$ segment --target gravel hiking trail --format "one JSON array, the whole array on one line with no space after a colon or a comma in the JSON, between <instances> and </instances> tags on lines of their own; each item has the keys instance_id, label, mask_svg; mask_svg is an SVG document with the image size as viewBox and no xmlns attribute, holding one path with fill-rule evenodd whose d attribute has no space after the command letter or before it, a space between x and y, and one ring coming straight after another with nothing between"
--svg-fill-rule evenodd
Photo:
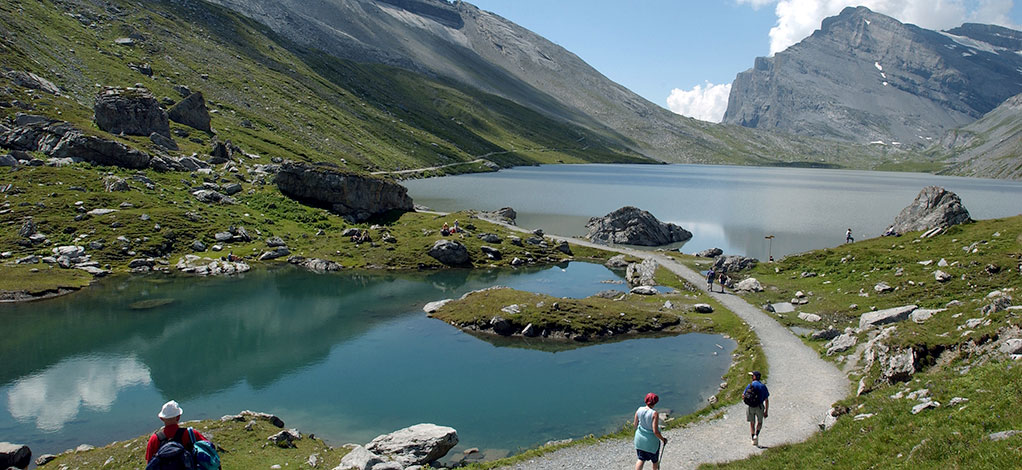
<instances>
[{"instance_id":1,"label":"gravel hiking trail","mask_svg":"<svg viewBox=\"0 0 1022 470\"><path fill-rule=\"evenodd\" d=\"M668 441L661 465L664 470L693 469L704 463L716 463L743 459L761 452L766 448L803 441L819 430L819 424L833 403L846 397L850 391L850 382L838 368L822 359L789 330L772 319L765 312L732 293L711 292L711 296L746 322L758 336L769 365L764 381L770 391L769 417L765 420L758 447L752 445L746 415L746 406L740 403L724 408L722 417L695 422L685 427L663 432ZM565 448L506 467L510 469L588 469L601 470L634 468L636 456L631 437ZM673 260L654 252L596 245L585 240L552 236L555 240L566 240L579 245L592 246L644 258L651 258L693 285L705 290L706 283L703 275ZM642 397L636 397L635 406L628 413L642 405Z\"/></svg>"}]
</instances>

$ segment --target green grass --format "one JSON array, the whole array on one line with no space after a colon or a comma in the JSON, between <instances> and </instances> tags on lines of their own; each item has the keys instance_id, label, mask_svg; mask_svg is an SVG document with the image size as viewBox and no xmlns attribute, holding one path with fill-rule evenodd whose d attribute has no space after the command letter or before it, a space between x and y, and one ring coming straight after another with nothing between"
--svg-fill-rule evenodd
<instances>
[{"instance_id":1,"label":"green grass","mask_svg":"<svg viewBox=\"0 0 1022 470\"><path fill-rule=\"evenodd\" d=\"M789 300L798 289L806 293L810 304L798 307L795 313L772 315L785 325L809 328L857 328L859 316L871 310L913 304L926 308L947 308L922 323L906 321L895 324L895 332L885 343L894 349L910 348L915 352L917 373L906 383L889 384L877 381L879 367L852 373L852 378L864 377L874 390L838 404L851 410L831 429L803 443L778 447L743 461L700 468L744 469L830 468L841 469L884 468L1014 468L1017 464L1020 446L1018 437L996 442L986 437L993 432L1022 429L1022 401L1013 390L1018 387L1019 362L1004 359L992 350L1002 338L1016 336L1022 325L1022 315L1013 309L984 314L980 310L990 302L985 296L996 289L1017 298L1022 282L1018 264L1022 259L1022 216L959 225L936 237L921 240L916 233L894 238L879 238L787 257L775 263L763 263L747 274L764 282L766 292L744 295L754 305ZM943 406L912 415L910 411L917 401L891 396L925 388ZM810 324L796 317L799 311L820 314L824 321ZM939 268L954 276L947 283L936 282L932 273ZM883 280L896 290L879 294L872 288ZM824 353L826 342L803 338L809 345ZM967 403L949 406L952 397L968 398ZM856 422L852 416L870 413L876 415ZM979 318L980 324L968 328L967 320ZM828 357L838 361L852 351ZM942 257L950 265L942 267L935 266ZM860 343L868 339L868 332L859 333ZM962 303L945 307L952 299ZM814 277L803 277L803 273L816 273ZM918 264L931 259L930 265Z\"/></svg>"},{"instance_id":2,"label":"green grass","mask_svg":"<svg viewBox=\"0 0 1022 470\"><path fill-rule=\"evenodd\" d=\"M12 294L23 293L33 296L43 295L47 293L56 293L64 289L75 290L88 286L92 280L92 276L84 271L75 269L62 269L58 267L51 267L45 264L34 264L8 265L0 265L0 291Z\"/></svg>"},{"instance_id":3,"label":"green grass","mask_svg":"<svg viewBox=\"0 0 1022 470\"><path fill-rule=\"evenodd\" d=\"M316 454L319 462L315 468L335 468L348 452L347 448L332 448L312 435L302 433L303 439L294 442L295 448L280 448L266 439L281 430L265 420L255 420L255 426L250 430L245 429L247 422L210 420L181 423L193 427L217 445L223 469L269 469L271 465L278 465L282 468L293 469L313 469L307 462L311 455ZM115 470L135 470L145 467L144 456L149 434L88 451L60 455L44 468L99 468ZM160 427L158 421L153 428Z\"/></svg>"}]
</instances>

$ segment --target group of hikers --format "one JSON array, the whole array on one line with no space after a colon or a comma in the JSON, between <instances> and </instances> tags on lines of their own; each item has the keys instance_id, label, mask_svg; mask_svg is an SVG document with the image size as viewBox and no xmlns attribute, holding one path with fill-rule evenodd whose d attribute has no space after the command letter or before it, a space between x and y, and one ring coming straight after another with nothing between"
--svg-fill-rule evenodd
<instances>
[{"instance_id":1,"label":"group of hikers","mask_svg":"<svg viewBox=\"0 0 1022 470\"><path fill-rule=\"evenodd\" d=\"M446 220L443 224L441 228L441 234L444 236L448 236L456 234L461 232L458 220L455 220L453 226L449 226Z\"/></svg>"},{"instance_id":2,"label":"group of hikers","mask_svg":"<svg viewBox=\"0 0 1022 470\"><path fill-rule=\"evenodd\" d=\"M707 273L707 286L709 291L713 293L713 286L714 280L717 280L719 284L721 289L721 293L723 293L725 288L729 286L731 281L725 272L716 273L713 267L710 267Z\"/></svg>"},{"instance_id":3,"label":"group of hikers","mask_svg":"<svg viewBox=\"0 0 1022 470\"><path fill-rule=\"evenodd\" d=\"M635 469L642 470L646 461L652 462L652 470L659 470L660 465L668 439L661 433L659 413L654 409L659 400L658 394L648 393L644 400L645 406L639 407L634 414L633 425L636 429L634 436L634 445L636 450L637 458ZM753 378L743 392L743 401L747 408L746 417L750 427L751 445L759 447L759 435L762 429L764 419L768 417L769 403L769 390L761 380L761 374L758 370L747 373Z\"/></svg>"}]
</instances>

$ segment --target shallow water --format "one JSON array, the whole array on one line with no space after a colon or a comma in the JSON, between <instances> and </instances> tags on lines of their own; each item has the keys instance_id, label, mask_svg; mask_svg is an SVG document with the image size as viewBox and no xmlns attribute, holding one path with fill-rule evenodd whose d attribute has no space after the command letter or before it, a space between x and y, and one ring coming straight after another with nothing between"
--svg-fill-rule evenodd
<instances>
[{"instance_id":1,"label":"shallow water","mask_svg":"<svg viewBox=\"0 0 1022 470\"><path fill-rule=\"evenodd\" d=\"M583 297L608 288L602 281L621 278L601 265L573 263L543 268L483 271L455 270L422 274L378 274L358 272L318 275L292 269L253 272L231 279L136 277L111 280L77 294L29 304L0 305L11 340L0 345L3 368L0 373L0 439L28 444L36 455L59 452L82 443L101 445L153 431L160 424L154 415L165 400L179 400L188 419L214 418L247 409L276 413L291 427L315 434L333 444L365 443L377 435L425 421L458 429L463 447L479 447L492 458L552 440L613 431L626 421L648 391L661 393L663 406L682 413L696 409L715 389L727 367L735 343L715 335L696 334L624 341L569 349L562 343L546 343L541 350L526 349L518 342L479 339L424 315L421 305L492 285L502 285L559 296Z\"/></svg>"},{"instance_id":2,"label":"shallow water","mask_svg":"<svg viewBox=\"0 0 1022 470\"><path fill-rule=\"evenodd\" d=\"M689 242L670 246L689 253L718 246L728 254L742 254L762 259L843 244L847 227L858 240L879 236L926 185L940 185L958 194L974 219L1006 217L1022 214L1022 182L940 176L927 174L839 170L692 165L546 165L502 170L495 173L463 175L403 182L416 203L444 212L468 209L495 210L508 205L518 211L518 225L559 235L578 236L586 234L585 225L589 218L602 216L628 204L648 211L664 222L674 222L695 234ZM772 243L764 237L773 235Z\"/></svg>"}]
</instances>

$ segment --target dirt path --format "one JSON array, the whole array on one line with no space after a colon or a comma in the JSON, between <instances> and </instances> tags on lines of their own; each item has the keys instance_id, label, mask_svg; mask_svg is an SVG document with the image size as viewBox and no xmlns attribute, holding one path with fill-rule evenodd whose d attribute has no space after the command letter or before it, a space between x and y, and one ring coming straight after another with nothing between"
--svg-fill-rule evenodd
<instances>
[{"instance_id":1,"label":"dirt path","mask_svg":"<svg viewBox=\"0 0 1022 470\"><path fill-rule=\"evenodd\" d=\"M769 373L764 379L770 390L770 415L765 421L758 448L752 445L745 416L746 406L740 403L726 408L723 418L694 424L684 428L664 432L669 442L662 462L664 470L691 469L703 463L722 462L746 458L773 446L804 441L818 430L818 424L833 403L847 396L850 390L850 383L844 374L835 366L820 359L817 353L802 343L800 339L765 313L734 294L713 292L712 297L747 322L760 338L769 366ZM630 438L591 445L574 446L504 468L523 469L624 469L633 467L637 458ZM608 249L635 256L653 258L668 269L705 291L705 280L701 274L661 254L614 247ZM550 236L557 240L566 240L576 244L609 248L578 239ZM636 397L636 408L641 404L641 397Z\"/></svg>"}]
</instances>

